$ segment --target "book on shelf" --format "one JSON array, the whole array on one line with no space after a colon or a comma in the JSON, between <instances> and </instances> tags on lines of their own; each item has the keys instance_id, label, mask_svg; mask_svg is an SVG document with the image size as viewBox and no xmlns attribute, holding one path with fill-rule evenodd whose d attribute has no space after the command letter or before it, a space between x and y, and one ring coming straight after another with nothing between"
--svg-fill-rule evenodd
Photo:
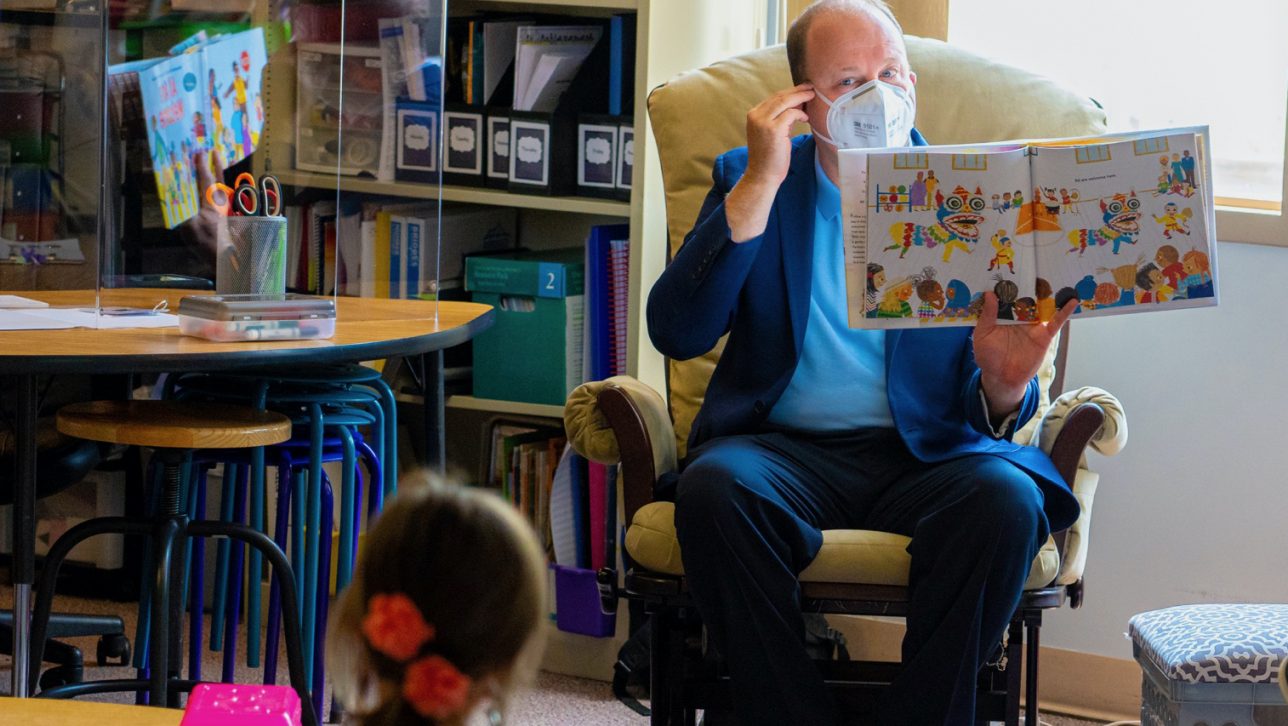
<instances>
[{"instance_id":1,"label":"book on shelf","mask_svg":"<svg viewBox=\"0 0 1288 726\"><path fill-rule=\"evenodd\" d=\"M848 315L851 328L892 328L975 324L985 290L997 294L1001 323L1047 321L1069 300L1078 300L1078 318L1217 305L1215 215L1206 126L1066 139L840 151L840 176Z\"/></svg>"},{"instance_id":2,"label":"book on shelf","mask_svg":"<svg viewBox=\"0 0 1288 726\"><path fill-rule=\"evenodd\" d=\"M628 296L628 251L629 224L599 225L592 228L586 242L586 350L587 356L586 373L588 380L599 380L625 373L626 317L626 300Z\"/></svg>"},{"instance_id":3,"label":"book on shelf","mask_svg":"<svg viewBox=\"0 0 1288 726\"><path fill-rule=\"evenodd\" d=\"M489 465L486 485L499 490L503 498L518 509L539 535L544 549L550 551L554 550L550 522L552 509L551 498L556 464L566 445L566 439L561 428L537 426L501 420L491 424L488 458Z\"/></svg>"}]
</instances>

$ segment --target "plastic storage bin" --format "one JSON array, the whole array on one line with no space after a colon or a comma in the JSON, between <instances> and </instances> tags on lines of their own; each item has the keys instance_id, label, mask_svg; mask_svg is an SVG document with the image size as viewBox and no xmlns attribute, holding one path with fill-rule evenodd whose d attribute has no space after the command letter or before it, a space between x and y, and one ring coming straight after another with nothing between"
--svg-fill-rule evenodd
<instances>
[{"instance_id":1,"label":"plastic storage bin","mask_svg":"<svg viewBox=\"0 0 1288 726\"><path fill-rule=\"evenodd\" d=\"M335 305L333 299L299 296L272 297L252 296L214 296L191 296L182 298L178 311L180 329L183 334L221 342L329 338L335 334Z\"/></svg>"}]
</instances>

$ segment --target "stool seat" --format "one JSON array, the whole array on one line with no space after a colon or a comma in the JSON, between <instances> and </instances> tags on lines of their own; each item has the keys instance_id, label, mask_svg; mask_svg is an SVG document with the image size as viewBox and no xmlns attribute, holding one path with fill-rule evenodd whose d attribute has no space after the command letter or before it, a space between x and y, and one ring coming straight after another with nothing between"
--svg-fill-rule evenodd
<instances>
[{"instance_id":1,"label":"stool seat","mask_svg":"<svg viewBox=\"0 0 1288 726\"><path fill-rule=\"evenodd\" d=\"M100 442L156 448L188 449L248 448L275 444L288 440L291 434L291 421L283 414L234 405L172 401L130 400L126 401L92 401L64 406L57 414L57 430L67 435Z\"/></svg>"},{"instance_id":2,"label":"stool seat","mask_svg":"<svg viewBox=\"0 0 1288 726\"><path fill-rule=\"evenodd\" d=\"M1288 657L1288 604L1193 604L1162 609L1134 615L1129 622L1129 632L1137 659L1154 667L1167 679L1187 683L1245 683L1274 684L1281 665Z\"/></svg>"}]
</instances>

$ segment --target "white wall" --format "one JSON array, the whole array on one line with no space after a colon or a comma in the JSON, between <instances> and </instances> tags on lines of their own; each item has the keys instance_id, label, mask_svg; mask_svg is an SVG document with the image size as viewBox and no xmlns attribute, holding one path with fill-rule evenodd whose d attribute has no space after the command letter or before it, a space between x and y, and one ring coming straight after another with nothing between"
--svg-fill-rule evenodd
<instances>
[{"instance_id":1,"label":"white wall","mask_svg":"<svg viewBox=\"0 0 1288 726\"><path fill-rule=\"evenodd\" d=\"M1092 454L1091 467L1102 475L1094 505L1084 607L1049 613L1043 633L1043 645L1130 659L1130 643L1123 637L1131 614L1176 604L1204 602L1288 602L1288 419L1288 308L1280 294L1288 274L1288 249L1222 242L1217 254L1220 307L1073 322L1066 388L1092 384L1111 392L1123 402L1129 426L1128 446L1114 458Z\"/></svg>"}]
</instances>

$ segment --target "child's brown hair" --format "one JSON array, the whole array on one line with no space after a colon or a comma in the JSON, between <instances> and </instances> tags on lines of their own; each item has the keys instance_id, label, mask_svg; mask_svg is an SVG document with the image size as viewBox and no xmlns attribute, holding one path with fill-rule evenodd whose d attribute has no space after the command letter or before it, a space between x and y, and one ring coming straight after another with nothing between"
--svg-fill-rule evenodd
<instances>
[{"instance_id":1,"label":"child's brown hair","mask_svg":"<svg viewBox=\"0 0 1288 726\"><path fill-rule=\"evenodd\" d=\"M406 482L369 532L354 579L341 596L327 639L327 656L336 696L349 712L351 722L365 726L405 724L463 724L475 706L484 700L500 711L508 694L534 676L544 643L545 557L532 530L515 510L492 494L446 484L422 475L420 484Z\"/></svg>"}]
</instances>

